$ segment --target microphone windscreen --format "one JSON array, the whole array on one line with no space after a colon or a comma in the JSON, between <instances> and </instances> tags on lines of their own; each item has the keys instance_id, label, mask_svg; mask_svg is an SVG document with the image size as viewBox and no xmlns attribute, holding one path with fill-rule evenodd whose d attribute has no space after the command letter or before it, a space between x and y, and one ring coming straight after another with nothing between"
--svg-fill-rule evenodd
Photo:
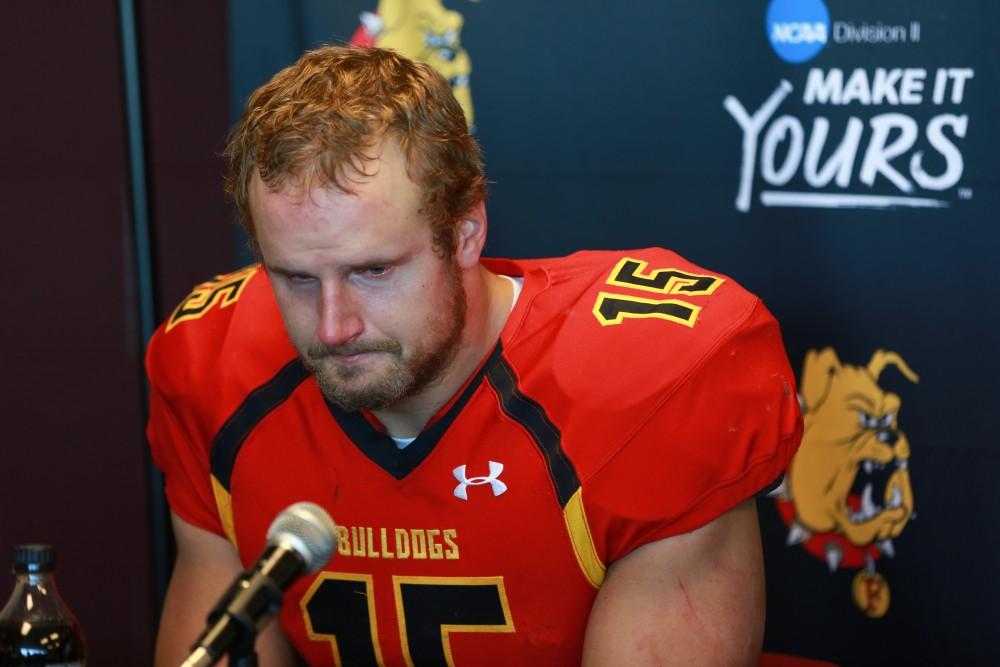
<instances>
[{"instance_id":1,"label":"microphone windscreen","mask_svg":"<svg viewBox=\"0 0 1000 667\"><path fill-rule=\"evenodd\" d=\"M313 573L321 569L331 558L337 543L336 526L326 511L317 504L309 502L299 502L288 507L276 517L269 528L267 535L267 544L283 544L295 550L303 558L308 573Z\"/></svg>"}]
</instances>

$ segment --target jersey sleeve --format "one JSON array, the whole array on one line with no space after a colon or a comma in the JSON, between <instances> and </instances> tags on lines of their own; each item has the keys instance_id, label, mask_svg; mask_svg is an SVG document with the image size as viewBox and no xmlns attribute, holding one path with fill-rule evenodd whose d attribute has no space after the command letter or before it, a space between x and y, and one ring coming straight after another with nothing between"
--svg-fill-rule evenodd
<instances>
[{"instance_id":1,"label":"jersey sleeve","mask_svg":"<svg viewBox=\"0 0 1000 667\"><path fill-rule=\"evenodd\" d=\"M668 394L660 397L651 412L613 457L583 481L583 499L589 522L602 530L606 562L613 562L646 543L698 529L770 485L783 473L801 438L802 425L794 382L776 321L758 300L745 320L703 357L702 362Z\"/></svg>"},{"instance_id":2,"label":"jersey sleeve","mask_svg":"<svg viewBox=\"0 0 1000 667\"><path fill-rule=\"evenodd\" d=\"M147 433L154 463L164 473L166 497L173 512L193 525L231 539L231 495L217 476L212 475L213 444L220 430L253 390L268 380L296 354L285 334L266 274L256 264L197 285L154 334L147 349L146 368L150 383L150 412Z\"/></svg>"},{"instance_id":3,"label":"jersey sleeve","mask_svg":"<svg viewBox=\"0 0 1000 667\"><path fill-rule=\"evenodd\" d=\"M166 495L171 510L186 522L208 531L224 536L212 488L209 464L208 443L200 442L193 425L185 424L181 416L184 410L178 410L154 381L150 389L150 414L147 430L147 435L154 463L164 474Z\"/></svg>"}]
</instances>

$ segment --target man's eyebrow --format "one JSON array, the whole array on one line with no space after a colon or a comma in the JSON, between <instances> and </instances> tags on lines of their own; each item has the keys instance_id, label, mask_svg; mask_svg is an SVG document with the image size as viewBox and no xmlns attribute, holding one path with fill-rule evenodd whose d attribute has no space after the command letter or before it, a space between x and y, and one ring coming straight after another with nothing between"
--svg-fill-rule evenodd
<instances>
[{"instance_id":1,"label":"man's eyebrow","mask_svg":"<svg viewBox=\"0 0 1000 667\"><path fill-rule=\"evenodd\" d=\"M354 271L365 270L374 267L390 266L397 263L397 260L377 259L374 259L350 264L345 268L350 271Z\"/></svg>"},{"instance_id":2,"label":"man's eyebrow","mask_svg":"<svg viewBox=\"0 0 1000 667\"><path fill-rule=\"evenodd\" d=\"M392 266L400 264L409 259L412 254L411 252L405 252L401 254L389 256L372 256L359 262L353 262L346 267L352 271L362 270L373 267L380 266Z\"/></svg>"},{"instance_id":3,"label":"man's eyebrow","mask_svg":"<svg viewBox=\"0 0 1000 667\"><path fill-rule=\"evenodd\" d=\"M268 272L288 277L310 275L305 272L292 270L275 264L265 263L264 265Z\"/></svg>"},{"instance_id":4,"label":"man's eyebrow","mask_svg":"<svg viewBox=\"0 0 1000 667\"><path fill-rule=\"evenodd\" d=\"M350 272L353 271L362 271L372 267L381 266L394 266L403 263L412 256L412 252L405 252L399 255L385 256L373 256L365 258L359 261L349 263L343 266L343 270ZM313 274L308 271L291 269L280 265L267 262L262 262L265 269L269 272L279 275L292 277L299 276L312 276Z\"/></svg>"}]
</instances>

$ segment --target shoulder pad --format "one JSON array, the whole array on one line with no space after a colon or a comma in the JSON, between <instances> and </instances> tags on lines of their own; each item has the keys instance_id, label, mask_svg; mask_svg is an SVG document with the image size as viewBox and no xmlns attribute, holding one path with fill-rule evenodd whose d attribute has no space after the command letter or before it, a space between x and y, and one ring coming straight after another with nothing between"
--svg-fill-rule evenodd
<instances>
[{"instance_id":1,"label":"shoulder pad","mask_svg":"<svg viewBox=\"0 0 1000 667\"><path fill-rule=\"evenodd\" d=\"M550 379L568 391L579 393L580 383L585 380L589 393L599 403L611 398L631 402L657 396L686 375L751 314L758 300L729 277L694 265L673 252L659 248L626 251L578 253L558 260L536 262L525 268L545 271L550 285L534 297L519 340L536 339L544 331L545 348L534 351L546 357Z\"/></svg>"},{"instance_id":2,"label":"shoulder pad","mask_svg":"<svg viewBox=\"0 0 1000 667\"><path fill-rule=\"evenodd\" d=\"M532 296L524 322L505 350L526 393L543 404L564 433L601 434L602 448L609 448L645 420L728 342L742 337L740 332L775 323L757 299L729 277L698 267L669 250L653 248L628 251L578 253L565 258L524 263L525 273L545 272L549 286Z\"/></svg>"},{"instance_id":3,"label":"shoulder pad","mask_svg":"<svg viewBox=\"0 0 1000 667\"><path fill-rule=\"evenodd\" d=\"M196 286L156 331L149 344L146 363L150 379L164 395L216 395L227 390L230 384L239 391L246 387L252 388L266 381L296 354L287 338L266 274L258 264L234 272L217 276Z\"/></svg>"}]
</instances>

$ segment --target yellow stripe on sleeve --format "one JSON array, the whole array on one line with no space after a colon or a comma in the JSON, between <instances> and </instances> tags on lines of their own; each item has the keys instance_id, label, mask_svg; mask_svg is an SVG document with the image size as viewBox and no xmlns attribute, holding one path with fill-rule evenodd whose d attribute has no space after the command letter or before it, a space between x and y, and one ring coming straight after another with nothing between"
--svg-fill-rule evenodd
<instances>
[{"instance_id":1,"label":"yellow stripe on sleeve","mask_svg":"<svg viewBox=\"0 0 1000 667\"><path fill-rule=\"evenodd\" d=\"M238 548L233 517L231 495L213 475L211 477L212 488L216 502L220 519L226 536L236 549Z\"/></svg>"},{"instance_id":2,"label":"yellow stripe on sleeve","mask_svg":"<svg viewBox=\"0 0 1000 667\"><path fill-rule=\"evenodd\" d=\"M605 579L606 570L597 553L588 524L582 500L582 488L578 488L567 503L563 511L565 521L577 561L584 575L595 588L599 588Z\"/></svg>"}]
</instances>

